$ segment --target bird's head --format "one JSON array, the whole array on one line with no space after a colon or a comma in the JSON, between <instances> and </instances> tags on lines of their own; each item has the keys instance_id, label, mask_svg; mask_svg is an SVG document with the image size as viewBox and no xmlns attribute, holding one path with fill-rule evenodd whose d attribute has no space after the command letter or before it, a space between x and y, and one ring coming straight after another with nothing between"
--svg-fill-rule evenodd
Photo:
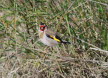
<instances>
[{"instance_id":1,"label":"bird's head","mask_svg":"<svg viewBox=\"0 0 108 78\"><path fill-rule=\"evenodd\" d=\"M41 21L40 26L40 31L45 31L47 28L47 26L43 23Z\"/></svg>"}]
</instances>

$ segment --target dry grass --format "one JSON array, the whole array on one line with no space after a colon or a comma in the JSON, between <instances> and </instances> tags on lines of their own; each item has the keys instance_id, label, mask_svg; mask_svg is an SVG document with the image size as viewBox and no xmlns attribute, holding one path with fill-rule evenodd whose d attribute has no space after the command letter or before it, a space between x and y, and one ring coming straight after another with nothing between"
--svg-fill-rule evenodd
<instances>
[{"instance_id":1,"label":"dry grass","mask_svg":"<svg viewBox=\"0 0 108 78\"><path fill-rule=\"evenodd\" d=\"M0 0L0 78L108 78L108 1L106 0ZM45 23L51 28L60 33L61 33L61 37L65 40L72 42L74 44L66 45L60 44L55 47L47 49L45 45L38 41L38 29L40 22L44 22Z\"/></svg>"}]
</instances>

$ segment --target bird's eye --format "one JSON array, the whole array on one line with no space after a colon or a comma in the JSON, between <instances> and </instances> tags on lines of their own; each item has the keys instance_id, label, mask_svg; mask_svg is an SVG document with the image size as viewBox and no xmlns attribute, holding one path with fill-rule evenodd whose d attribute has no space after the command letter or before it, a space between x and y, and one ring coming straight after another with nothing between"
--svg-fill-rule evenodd
<instances>
[{"instance_id":1,"label":"bird's eye","mask_svg":"<svg viewBox=\"0 0 108 78\"><path fill-rule=\"evenodd\" d=\"M40 27L40 29L44 29L46 27Z\"/></svg>"},{"instance_id":2,"label":"bird's eye","mask_svg":"<svg viewBox=\"0 0 108 78\"><path fill-rule=\"evenodd\" d=\"M40 30L44 31L45 27L40 27Z\"/></svg>"}]
</instances>

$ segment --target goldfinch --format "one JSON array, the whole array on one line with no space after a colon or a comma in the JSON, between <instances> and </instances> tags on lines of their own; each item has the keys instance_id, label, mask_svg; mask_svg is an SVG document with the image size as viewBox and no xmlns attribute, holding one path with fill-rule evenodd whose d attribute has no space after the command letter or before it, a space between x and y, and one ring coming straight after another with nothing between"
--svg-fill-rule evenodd
<instances>
[{"instance_id":1,"label":"goldfinch","mask_svg":"<svg viewBox=\"0 0 108 78\"><path fill-rule=\"evenodd\" d=\"M71 43L66 41L61 40L61 38L56 34L58 33L54 32L47 27L49 26L47 26L43 23L41 23L40 26L39 31L39 35L40 41L44 44L48 46L52 46L50 47L57 45L58 43L69 44Z\"/></svg>"}]
</instances>

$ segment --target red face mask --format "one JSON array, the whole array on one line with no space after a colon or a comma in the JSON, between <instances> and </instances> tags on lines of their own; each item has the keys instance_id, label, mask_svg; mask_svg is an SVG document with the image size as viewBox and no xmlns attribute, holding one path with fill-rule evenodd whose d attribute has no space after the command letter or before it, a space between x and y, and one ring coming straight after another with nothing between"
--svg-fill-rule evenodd
<instances>
[{"instance_id":1,"label":"red face mask","mask_svg":"<svg viewBox=\"0 0 108 78\"><path fill-rule=\"evenodd\" d=\"M44 25L40 25L40 30L43 31L45 30L46 26Z\"/></svg>"}]
</instances>

